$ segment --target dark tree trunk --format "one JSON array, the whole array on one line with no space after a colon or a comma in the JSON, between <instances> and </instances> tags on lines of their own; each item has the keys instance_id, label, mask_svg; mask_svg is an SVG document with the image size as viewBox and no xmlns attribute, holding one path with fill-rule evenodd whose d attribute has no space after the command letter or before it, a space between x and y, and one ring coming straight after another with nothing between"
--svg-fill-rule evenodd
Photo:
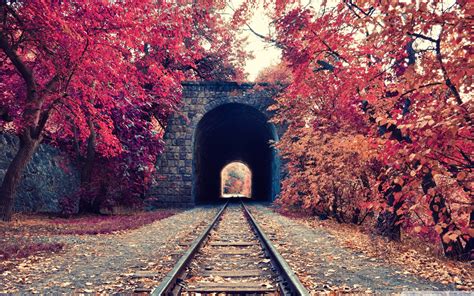
<instances>
[{"instance_id":1,"label":"dark tree trunk","mask_svg":"<svg viewBox=\"0 0 474 296\"><path fill-rule=\"evenodd\" d=\"M333 184L333 199L331 209L332 207L332 216L335 217L338 223L342 223L344 222L342 217L339 214L338 208L339 206L338 202L339 198L339 195L337 189L334 184L334 181Z\"/></svg>"},{"instance_id":2,"label":"dark tree trunk","mask_svg":"<svg viewBox=\"0 0 474 296\"><path fill-rule=\"evenodd\" d=\"M431 200L429 205L432 215L434 221L437 226L440 223L444 223L448 226L442 228L440 235L445 256L449 258L461 260L464 256L464 249L461 242L459 238L454 241L450 241L448 242L444 239L448 232L455 230L457 230L457 226L453 223L452 224L451 215L446 205L445 198L437 193Z\"/></svg>"},{"instance_id":3,"label":"dark tree trunk","mask_svg":"<svg viewBox=\"0 0 474 296\"><path fill-rule=\"evenodd\" d=\"M95 147L96 143L96 133L93 124L91 120L88 120L88 125L90 130L90 134L88 140L87 150L87 154L84 160L84 163L82 167L81 174L81 183L84 185L91 182L92 178L92 171L94 163L96 159L96 151Z\"/></svg>"},{"instance_id":4,"label":"dark tree trunk","mask_svg":"<svg viewBox=\"0 0 474 296\"><path fill-rule=\"evenodd\" d=\"M11 220L14 201L16 190L21 180L21 174L42 140L42 133L47 122L52 108L55 103L51 103L48 109L42 111L42 107L44 102L44 97L39 94L33 72L16 52L17 47L12 45L8 37L4 33L0 31L0 47L23 79L25 83L26 99L27 104L22 116L23 118L23 130L20 136L19 150L10 164L5 175L0 188L0 219L7 221ZM59 79L57 74L46 84L44 91L51 92L54 90Z\"/></svg>"},{"instance_id":5,"label":"dark tree trunk","mask_svg":"<svg viewBox=\"0 0 474 296\"><path fill-rule=\"evenodd\" d=\"M82 159L83 163L81 167L81 187L83 192L80 199L79 206L79 212L83 213L86 212L99 212L99 207L97 204L97 197L101 194L98 192L100 188L94 188L92 180L92 174L94 166L96 159L96 134L94 126L92 120L88 118L88 125L90 130L90 134L88 138L86 156Z\"/></svg>"},{"instance_id":6,"label":"dark tree trunk","mask_svg":"<svg viewBox=\"0 0 474 296\"><path fill-rule=\"evenodd\" d=\"M400 224L397 224L399 218L394 212L390 211L385 211L380 213L377 219L376 229L377 233L391 240L396 241L401 241L401 228Z\"/></svg>"},{"instance_id":7,"label":"dark tree trunk","mask_svg":"<svg viewBox=\"0 0 474 296\"><path fill-rule=\"evenodd\" d=\"M439 234L440 236L445 256L452 259L463 260L468 260L472 255L472 243L471 239L463 242L461 237L459 237L455 240L447 240L446 235L450 232L459 231L459 229L452 219L450 210L446 203L446 199L440 194L435 194L431 199L429 206L433 220L436 225L443 225ZM422 188L425 194L428 194L428 190L436 187L436 183L432 175L431 171L427 171L423 177Z\"/></svg>"},{"instance_id":8,"label":"dark tree trunk","mask_svg":"<svg viewBox=\"0 0 474 296\"><path fill-rule=\"evenodd\" d=\"M465 255L462 259L467 261L472 260L474 260L474 238L471 236L469 236L467 240L467 244L465 248ZM469 224L471 229L474 228L474 209L470 214L470 222Z\"/></svg>"},{"instance_id":9,"label":"dark tree trunk","mask_svg":"<svg viewBox=\"0 0 474 296\"><path fill-rule=\"evenodd\" d=\"M32 138L30 135L28 130L26 130L20 137L19 149L11 163L9 165L0 189L0 218L5 221L10 221L12 216L14 201L16 190L21 180L21 174L33 155L41 141L41 138Z\"/></svg>"},{"instance_id":10,"label":"dark tree trunk","mask_svg":"<svg viewBox=\"0 0 474 296\"><path fill-rule=\"evenodd\" d=\"M399 184L392 184L390 188L386 191L384 193L387 203L392 209L381 212L377 218L376 231L379 234L390 239L390 240L399 241L401 240L401 226L400 224L401 220L401 216L397 214L397 210L401 208L404 202L399 202L395 203L394 192L400 192L402 188ZM381 190L381 187L378 189Z\"/></svg>"},{"instance_id":11,"label":"dark tree trunk","mask_svg":"<svg viewBox=\"0 0 474 296\"><path fill-rule=\"evenodd\" d=\"M354 211L351 219L351 223L354 224L358 224L359 222L361 212L359 208L354 208Z\"/></svg>"}]
</instances>

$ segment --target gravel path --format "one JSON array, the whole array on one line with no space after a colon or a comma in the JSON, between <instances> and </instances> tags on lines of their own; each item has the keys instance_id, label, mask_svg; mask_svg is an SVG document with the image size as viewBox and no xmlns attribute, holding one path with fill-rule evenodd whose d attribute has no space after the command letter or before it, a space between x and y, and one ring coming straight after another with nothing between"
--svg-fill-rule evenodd
<instances>
[{"instance_id":1,"label":"gravel path","mask_svg":"<svg viewBox=\"0 0 474 296\"><path fill-rule=\"evenodd\" d=\"M249 207L263 229L270 237L281 254L297 274L304 285L314 294L325 291L368 292L394 292L420 290L428 291L439 290L453 290L454 287L432 282L415 276L379 260L340 246L334 237L323 229L317 229L302 224L274 212L270 208L260 205Z\"/></svg>"},{"instance_id":2,"label":"gravel path","mask_svg":"<svg viewBox=\"0 0 474 296\"><path fill-rule=\"evenodd\" d=\"M65 251L50 257L40 258L30 257L13 269L0 274L0 293L14 292L27 293L38 292L42 293L105 292L132 292L137 289L151 287L157 284L164 275L169 271L186 247L185 243L199 234L199 229L207 225L216 212L217 207L201 207L189 210L150 224L138 229L116 234L104 235L63 236L39 237L38 240L63 242L67 244Z\"/></svg>"}]
</instances>

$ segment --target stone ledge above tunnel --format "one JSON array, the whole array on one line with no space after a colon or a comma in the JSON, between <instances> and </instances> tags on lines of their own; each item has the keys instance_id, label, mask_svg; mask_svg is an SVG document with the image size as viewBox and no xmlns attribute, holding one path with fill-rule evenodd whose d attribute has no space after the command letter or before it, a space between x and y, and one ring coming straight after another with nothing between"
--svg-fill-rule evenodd
<instances>
[{"instance_id":1,"label":"stone ledge above tunnel","mask_svg":"<svg viewBox=\"0 0 474 296\"><path fill-rule=\"evenodd\" d=\"M266 109L273 103L273 96L277 93L265 83L257 88L251 83L240 84L233 82L183 82L183 94L181 110L172 116L168 122L164 138L165 146L164 151L158 160L156 165L157 171L150 190L148 196L155 206L187 206L202 202L214 202L215 198L208 200L197 198L196 189L196 174L193 170L194 143L197 126L207 113L226 104L241 104L249 107L259 112L266 120L271 117L271 113ZM278 192L280 175L279 161L272 163L272 187L270 197L266 196L265 200L273 199ZM278 139L283 132L282 128L269 125L269 131L272 139ZM278 158L274 150L275 158Z\"/></svg>"}]
</instances>

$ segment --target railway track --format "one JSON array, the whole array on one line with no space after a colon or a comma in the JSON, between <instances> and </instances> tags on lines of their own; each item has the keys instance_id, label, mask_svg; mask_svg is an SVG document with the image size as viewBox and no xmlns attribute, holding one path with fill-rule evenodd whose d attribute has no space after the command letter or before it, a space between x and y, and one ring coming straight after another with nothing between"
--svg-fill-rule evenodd
<instances>
[{"instance_id":1,"label":"railway track","mask_svg":"<svg viewBox=\"0 0 474 296\"><path fill-rule=\"evenodd\" d=\"M208 226L191 244L188 249L159 285L152 291L152 295L270 295L309 295L296 276L268 239L244 204L240 203L226 203L220 210Z\"/></svg>"}]
</instances>

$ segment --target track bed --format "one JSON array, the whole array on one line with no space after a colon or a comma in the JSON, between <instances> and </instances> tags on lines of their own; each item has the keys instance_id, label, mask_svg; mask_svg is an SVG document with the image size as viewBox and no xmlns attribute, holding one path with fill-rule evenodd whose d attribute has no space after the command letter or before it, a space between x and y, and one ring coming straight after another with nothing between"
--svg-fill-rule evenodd
<instances>
[{"instance_id":1,"label":"track bed","mask_svg":"<svg viewBox=\"0 0 474 296\"><path fill-rule=\"evenodd\" d=\"M231 203L225 205L203 233L190 246L188 250L161 284L153 291L152 295L309 295L299 281L269 241L243 203Z\"/></svg>"}]
</instances>

